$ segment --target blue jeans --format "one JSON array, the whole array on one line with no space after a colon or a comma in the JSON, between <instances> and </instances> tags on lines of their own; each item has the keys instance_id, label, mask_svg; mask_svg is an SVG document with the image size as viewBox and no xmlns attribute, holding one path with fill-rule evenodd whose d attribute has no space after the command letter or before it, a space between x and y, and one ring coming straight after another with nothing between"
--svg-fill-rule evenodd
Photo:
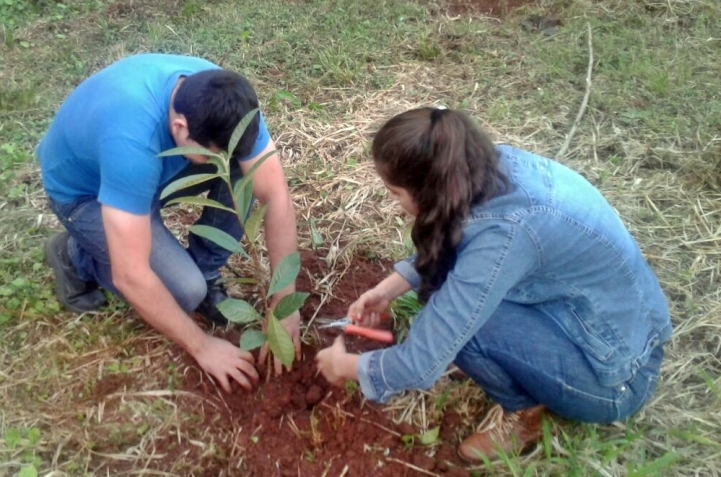
<instances>
[{"instance_id":1,"label":"blue jeans","mask_svg":"<svg viewBox=\"0 0 721 477\"><path fill-rule=\"evenodd\" d=\"M220 275L219 269L226 264L231 253L212 242L189 233L187 251L163 223L160 213L164 203L176 197L193 196L208 191L208 198L233 208L232 193L222 179L215 179L179 191L161 201L157 198L152 205L151 215L152 245L150 259L150 266L186 313L195 310L207 293L206 282L217 279ZM93 197L85 197L68 204L61 204L50 199L50 207L70 234L68 247L71 260L80 279L88 282L95 281L103 288L120 295L113 283L107 242L101 216L101 204ZM229 234L238 240L242 238L243 230L235 214L211 207L205 207L195 224L215 227ZM194 174L215 172L215 166L191 164L172 180ZM242 177L239 165L233 160L231 167L231 179L233 184Z\"/></svg>"},{"instance_id":2,"label":"blue jeans","mask_svg":"<svg viewBox=\"0 0 721 477\"><path fill-rule=\"evenodd\" d=\"M573 343L551 317L532 308L504 301L476 336L470 340L456 357L455 364L475 381L491 399L510 412L542 404L561 417L585 422L608 423L633 415L649 399L655 390L663 356L662 345L657 346L651 354L648 363L639 369L629 381L612 387L601 385L580 348Z\"/></svg>"}]
</instances>

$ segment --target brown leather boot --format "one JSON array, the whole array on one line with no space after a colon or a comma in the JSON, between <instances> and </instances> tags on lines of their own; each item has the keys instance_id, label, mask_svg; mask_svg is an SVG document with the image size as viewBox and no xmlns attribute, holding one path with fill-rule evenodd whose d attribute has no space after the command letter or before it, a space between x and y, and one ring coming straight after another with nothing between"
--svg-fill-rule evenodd
<instances>
[{"instance_id":1,"label":"brown leather boot","mask_svg":"<svg viewBox=\"0 0 721 477\"><path fill-rule=\"evenodd\" d=\"M520 452L540 439L542 435L542 418L547 409L541 405L511 413L504 413L500 405L496 405L489 412L479 427L479 431L465 439L458 447L458 453L461 458L470 463L478 463L483 461L482 455L491 461L495 460L500 452Z\"/></svg>"}]
</instances>

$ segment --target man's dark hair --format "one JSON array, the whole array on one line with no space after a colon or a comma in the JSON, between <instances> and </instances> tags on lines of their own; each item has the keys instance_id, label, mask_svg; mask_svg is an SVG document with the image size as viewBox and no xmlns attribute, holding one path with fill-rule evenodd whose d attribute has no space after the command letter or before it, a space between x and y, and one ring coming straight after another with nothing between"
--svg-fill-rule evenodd
<instances>
[{"instance_id":1,"label":"man's dark hair","mask_svg":"<svg viewBox=\"0 0 721 477\"><path fill-rule=\"evenodd\" d=\"M189 138L205 147L218 147L224 150L227 149L230 138L237 125L247 113L258 107L257 95L248 80L235 72L219 69L213 69L187 76L176 91L173 107L176 112L185 116L188 124ZM250 154L259 131L259 113L257 113L249 125L234 151L227 151L234 157L244 157Z\"/></svg>"}]
</instances>

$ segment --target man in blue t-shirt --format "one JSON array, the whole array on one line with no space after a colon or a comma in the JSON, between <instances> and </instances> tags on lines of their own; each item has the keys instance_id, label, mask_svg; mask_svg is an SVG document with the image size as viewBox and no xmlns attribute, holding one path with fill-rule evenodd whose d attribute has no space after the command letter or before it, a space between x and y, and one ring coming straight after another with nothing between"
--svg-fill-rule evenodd
<instances>
[{"instance_id":1,"label":"man in blue t-shirt","mask_svg":"<svg viewBox=\"0 0 721 477\"><path fill-rule=\"evenodd\" d=\"M228 392L232 379L248 390L257 379L253 356L224 340L207 335L187 314L196 310L216 325L225 321L215 306L227 296L218 281L221 269L231 253L198 235L189 234L187 250L163 224L159 210L171 197L159 199L163 187L181 177L216 170L202 154L157 158L160 152L176 147L203 147L217 153L226 147L238 122L258 105L256 93L245 78L202 59L175 55L145 54L124 58L86 79L64 101L37 149L44 184L52 209L66 229L49 239L45 247L46 259L55 272L57 298L67 308L78 313L96 311L106 303L101 287L125 298L145 321L183 347ZM260 166L253 177L253 197L268 208L264 220L265 237L272 271L286 255L297 251L296 219L279 155L275 153ZM234 150L231 171L235 182L274 147L261 114L257 114ZM219 228L239 241L244 233L235 214L207 206L196 223ZM233 209L233 196L223 181L217 178L194 186L192 194L207 192L209 198ZM299 313L282 321L299 351ZM293 284L272 297L273 303L296 289ZM178 195L191 195L187 188Z\"/></svg>"}]
</instances>

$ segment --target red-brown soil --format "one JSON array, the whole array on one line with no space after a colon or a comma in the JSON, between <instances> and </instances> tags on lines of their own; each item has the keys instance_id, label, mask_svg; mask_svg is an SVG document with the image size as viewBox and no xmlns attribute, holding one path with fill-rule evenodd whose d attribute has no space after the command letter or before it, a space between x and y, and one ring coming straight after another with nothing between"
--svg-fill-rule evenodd
<instances>
[{"instance_id":1,"label":"red-brown soil","mask_svg":"<svg viewBox=\"0 0 721 477\"><path fill-rule=\"evenodd\" d=\"M458 476L469 474L455 454L457 417L452 411L447 412L441 424L440 443L432 447L405 444L401 437L419 433L405 422L396 426L382 406L365 401L358 389L331 387L317 371L313 359L317 349L306 347L303 351L303 361L295 363L292 371L262 381L252 394L238 389L230 395L219 392L217 387L199 372L198 366L188 360L185 375L185 390L201 396L210 405L205 406L204 422L199 424L222 434L234 436L229 443L218 442L220 458L203 461L203 475L210 476L344 476L348 477L437 475ZM342 317L353 299L386 276L390 269L388 264L373 262L357 257L340 281L333 287L333 298L324 303L318 316ZM304 321L313 316L320 302L320 297L313 289L311 277L320 278L329 271L323 261L313 252L302 252L302 270L296 288L312 293L301 312ZM361 351L382 347L377 343L349 336L347 343L350 350ZM315 332L321 347L333 341L332 334ZM165 449L170 456L180 449Z\"/></svg>"}]
</instances>

